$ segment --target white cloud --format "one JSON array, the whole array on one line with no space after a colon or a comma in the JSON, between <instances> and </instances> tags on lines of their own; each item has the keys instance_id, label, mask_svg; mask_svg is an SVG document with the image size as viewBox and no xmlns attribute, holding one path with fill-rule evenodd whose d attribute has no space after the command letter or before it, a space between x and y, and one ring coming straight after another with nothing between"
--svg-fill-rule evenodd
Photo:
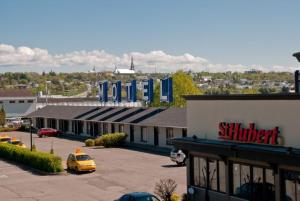
<instances>
[{"instance_id":1,"label":"white cloud","mask_svg":"<svg viewBox=\"0 0 300 201\"><path fill-rule=\"evenodd\" d=\"M134 52L126 53L121 56L114 55L106 52L103 50L83 51L75 51L63 54L51 54L45 49L25 47L24 46L16 47L5 44L0 44L0 67L11 67L18 68L21 72L23 67L28 67L32 69L39 68L56 68L59 72L59 68L69 68L71 72L77 67L84 67L87 71L96 65L97 70L113 70L115 64L119 67L128 68L130 64L130 59L133 55L136 69L145 72L155 72L155 68L157 72L173 72L180 69L198 71L222 72L227 71L237 71L241 72L253 68L264 71L294 71L296 67L275 66L267 67L256 65L247 66L240 64L214 64L203 58L186 53L178 56L168 54L160 50L157 50L146 53Z\"/></svg>"}]
</instances>

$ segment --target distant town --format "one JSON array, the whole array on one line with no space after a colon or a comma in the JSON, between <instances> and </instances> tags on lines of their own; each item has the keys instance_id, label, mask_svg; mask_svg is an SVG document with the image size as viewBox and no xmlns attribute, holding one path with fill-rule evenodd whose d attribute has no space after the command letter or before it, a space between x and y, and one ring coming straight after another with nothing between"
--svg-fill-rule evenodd
<instances>
[{"instance_id":1,"label":"distant town","mask_svg":"<svg viewBox=\"0 0 300 201\"><path fill-rule=\"evenodd\" d=\"M151 78L157 80L173 74L159 73L143 73L138 71L133 74L121 74L111 71L96 72L94 69L88 72L68 73L60 73L52 71L48 72L43 72L42 74L31 72L17 73L7 72L0 75L0 89L29 89L34 94L42 97L46 95L53 97L96 97L98 93L98 82L104 80L111 81L120 80L124 83L132 78L136 79L139 87L144 79ZM294 91L294 74L289 72L263 72L253 69L243 73L233 72L222 72L217 73L205 72L194 72L190 71L184 72L186 75L191 77L200 94L257 94L280 93L288 93Z\"/></svg>"}]
</instances>

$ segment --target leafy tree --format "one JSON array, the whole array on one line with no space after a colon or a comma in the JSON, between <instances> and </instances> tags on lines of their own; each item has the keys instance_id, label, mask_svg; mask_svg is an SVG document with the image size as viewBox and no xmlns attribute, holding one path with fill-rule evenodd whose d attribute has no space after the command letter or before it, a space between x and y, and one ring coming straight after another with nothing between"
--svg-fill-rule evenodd
<instances>
[{"instance_id":1,"label":"leafy tree","mask_svg":"<svg viewBox=\"0 0 300 201\"><path fill-rule=\"evenodd\" d=\"M173 103L167 104L169 103L161 103L160 100L160 84L156 83L154 89L154 101L152 105L150 106L168 106L183 107L187 104L183 96L184 95L190 95L201 94L201 92L196 86L191 76L182 71L178 71L172 76L173 82Z\"/></svg>"}]
</instances>

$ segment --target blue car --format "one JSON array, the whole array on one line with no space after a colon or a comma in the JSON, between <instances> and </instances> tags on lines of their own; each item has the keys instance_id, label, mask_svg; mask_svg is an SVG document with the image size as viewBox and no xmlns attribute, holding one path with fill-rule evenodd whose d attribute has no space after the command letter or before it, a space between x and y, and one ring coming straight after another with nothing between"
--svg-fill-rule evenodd
<instances>
[{"instance_id":1,"label":"blue car","mask_svg":"<svg viewBox=\"0 0 300 201\"><path fill-rule=\"evenodd\" d=\"M132 192L134 193L129 193L124 195L117 200L114 201L160 201L157 197L149 193L145 192Z\"/></svg>"}]
</instances>

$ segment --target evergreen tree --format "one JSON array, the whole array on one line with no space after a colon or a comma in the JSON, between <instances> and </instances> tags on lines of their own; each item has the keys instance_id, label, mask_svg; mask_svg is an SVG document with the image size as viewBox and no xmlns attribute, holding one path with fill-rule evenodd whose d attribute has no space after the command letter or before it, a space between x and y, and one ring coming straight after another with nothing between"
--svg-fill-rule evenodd
<instances>
[{"instance_id":1,"label":"evergreen tree","mask_svg":"<svg viewBox=\"0 0 300 201\"><path fill-rule=\"evenodd\" d=\"M2 107L0 111L0 125L3 127L5 125L5 121L6 115L3 105L2 106Z\"/></svg>"}]
</instances>

